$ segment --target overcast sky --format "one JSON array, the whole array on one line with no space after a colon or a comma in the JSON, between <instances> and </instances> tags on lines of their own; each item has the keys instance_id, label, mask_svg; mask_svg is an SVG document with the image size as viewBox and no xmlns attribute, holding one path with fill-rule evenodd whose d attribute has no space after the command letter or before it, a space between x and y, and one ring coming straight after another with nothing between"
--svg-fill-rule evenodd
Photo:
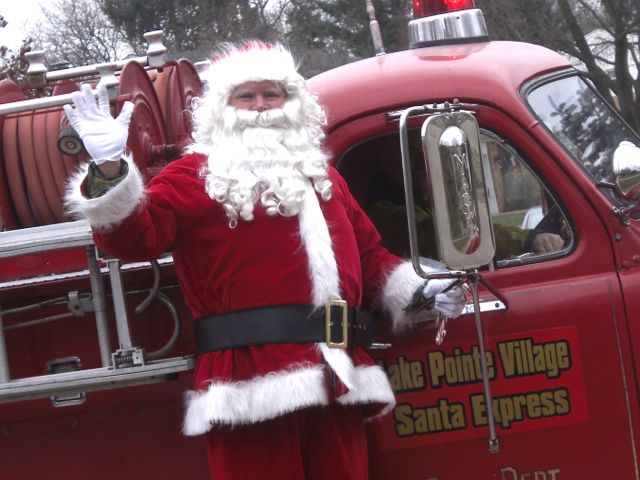
<instances>
[{"instance_id":1,"label":"overcast sky","mask_svg":"<svg viewBox=\"0 0 640 480\"><path fill-rule=\"evenodd\" d=\"M21 44L22 40L26 35L29 25L34 25L41 15L40 3L44 0L0 0L0 13L9 24L4 28L0 28L0 45L5 45L15 51Z\"/></svg>"}]
</instances>

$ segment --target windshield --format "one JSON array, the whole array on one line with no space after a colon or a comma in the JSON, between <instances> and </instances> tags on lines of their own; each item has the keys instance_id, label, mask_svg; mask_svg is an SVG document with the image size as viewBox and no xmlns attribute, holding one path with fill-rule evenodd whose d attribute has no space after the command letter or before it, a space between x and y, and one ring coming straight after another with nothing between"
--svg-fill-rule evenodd
<instances>
[{"instance_id":1,"label":"windshield","mask_svg":"<svg viewBox=\"0 0 640 480\"><path fill-rule=\"evenodd\" d=\"M635 134L613 111L580 76L571 76L558 79L540 86L531 91L528 96L530 106L547 128L597 182L613 181L612 164L613 152L622 140L628 140L638 144Z\"/></svg>"}]
</instances>

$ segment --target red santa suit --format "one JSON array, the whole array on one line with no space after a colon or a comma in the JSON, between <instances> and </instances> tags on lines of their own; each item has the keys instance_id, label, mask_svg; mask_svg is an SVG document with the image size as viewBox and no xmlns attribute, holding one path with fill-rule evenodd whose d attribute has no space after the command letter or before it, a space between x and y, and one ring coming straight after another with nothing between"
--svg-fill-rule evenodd
<instances>
[{"instance_id":1,"label":"red santa suit","mask_svg":"<svg viewBox=\"0 0 640 480\"><path fill-rule=\"evenodd\" d=\"M189 154L168 166L145 187L134 165L126 178L104 196L94 199L70 198L92 223L96 244L114 256L126 260L154 259L171 250L185 300L194 317L274 305L312 304L314 295L328 295L338 285L341 298L351 306L369 305L380 300L398 318L421 282L408 265L381 247L378 233L351 195L345 182L333 168L329 168L329 178L333 184L333 195L329 201L321 201L314 192L297 217L269 217L263 209L256 208L254 221L239 223L236 229L229 228L224 209L206 194L200 170L205 158L198 154ZM194 391L189 395L184 430L187 434L205 433L213 424L246 424L270 419L305 407L326 405L333 400L343 404L374 404L378 415L393 406L394 397L384 372L359 347L345 351L307 344L279 344L255 346L207 353L198 358L194 379ZM331 365L338 381L336 391L328 391L324 363Z\"/></svg>"},{"instance_id":2,"label":"red santa suit","mask_svg":"<svg viewBox=\"0 0 640 480\"><path fill-rule=\"evenodd\" d=\"M71 182L66 206L77 215L88 219L93 229L96 244L113 256L125 260L151 260L171 250L185 300L194 318L262 307L285 305L311 305L322 308L327 300L342 299L351 307L380 305L390 313L396 328L409 321L402 310L423 282L408 262L403 262L380 245L380 236L351 195L345 182L332 167L328 167L328 179L332 185L331 199L323 201L308 180L299 212L295 216L268 215L262 207L255 208L252 221L241 221L231 229L224 207L207 193L202 169L209 159L198 153L190 153L166 167L145 186L140 173L131 161L128 176L102 196L90 199L82 195L83 170ZM361 348L331 349L326 344L285 343L259 345L221 350L200 355L195 368L193 389L187 396L184 432L189 435L201 434L221 426L236 426L266 422L291 413L333 404L363 407L369 417L383 414L394 406L394 396L384 371Z\"/></svg>"}]
</instances>

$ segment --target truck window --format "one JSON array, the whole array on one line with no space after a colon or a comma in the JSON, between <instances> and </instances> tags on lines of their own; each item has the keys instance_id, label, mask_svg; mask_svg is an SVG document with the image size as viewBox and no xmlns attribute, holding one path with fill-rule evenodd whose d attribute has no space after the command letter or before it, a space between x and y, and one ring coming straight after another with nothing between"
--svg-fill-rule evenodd
<instances>
[{"instance_id":1,"label":"truck window","mask_svg":"<svg viewBox=\"0 0 640 480\"><path fill-rule=\"evenodd\" d=\"M637 136L587 82L580 77L574 75L552 79L540 85L532 85L526 93L528 103L533 111L548 129L595 182L612 181L612 159L614 151L621 141L626 140L638 144Z\"/></svg>"},{"instance_id":2,"label":"truck window","mask_svg":"<svg viewBox=\"0 0 640 480\"><path fill-rule=\"evenodd\" d=\"M489 204L496 243L495 261L497 266L505 266L531 261L539 261L550 256L554 258L569 250L573 243L573 234L565 214L546 187L531 170L520 154L503 139L484 129L481 134L481 146Z\"/></svg>"},{"instance_id":3,"label":"truck window","mask_svg":"<svg viewBox=\"0 0 640 480\"><path fill-rule=\"evenodd\" d=\"M531 171L518 153L502 139L490 132L482 131L481 146L496 245L494 267L499 268L558 257L569 251L573 243L573 234L562 211L542 183ZM385 246L395 254L406 258L410 256L404 192L398 133L392 133L366 140L350 150L341 158L338 168L348 183L354 196L381 234ZM419 235L418 242L421 256L438 259L434 224L431 213L426 174L418 130L410 131L411 155L416 217ZM547 239L545 251L538 243Z\"/></svg>"}]
</instances>

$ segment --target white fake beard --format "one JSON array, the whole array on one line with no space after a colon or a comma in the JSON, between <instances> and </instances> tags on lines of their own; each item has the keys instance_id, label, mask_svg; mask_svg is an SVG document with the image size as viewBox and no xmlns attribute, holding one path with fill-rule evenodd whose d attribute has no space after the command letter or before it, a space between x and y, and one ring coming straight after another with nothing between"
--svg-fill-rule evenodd
<instances>
[{"instance_id":1,"label":"white fake beard","mask_svg":"<svg viewBox=\"0 0 640 480\"><path fill-rule=\"evenodd\" d=\"M327 158L303 126L295 127L289 111L295 112L295 105L290 108L274 109L259 112L237 109L230 107L225 108L220 128L211 136L212 144L208 152L208 162L204 173L206 190L209 196L224 207L231 228L235 228L239 217L247 222L253 220L255 206L260 204L270 216L280 215L288 218L298 214L305 197L305 183L312 181L315 190L325 201L331 197L331 183L327 178Z\"/></svg>"}]
</instances>

